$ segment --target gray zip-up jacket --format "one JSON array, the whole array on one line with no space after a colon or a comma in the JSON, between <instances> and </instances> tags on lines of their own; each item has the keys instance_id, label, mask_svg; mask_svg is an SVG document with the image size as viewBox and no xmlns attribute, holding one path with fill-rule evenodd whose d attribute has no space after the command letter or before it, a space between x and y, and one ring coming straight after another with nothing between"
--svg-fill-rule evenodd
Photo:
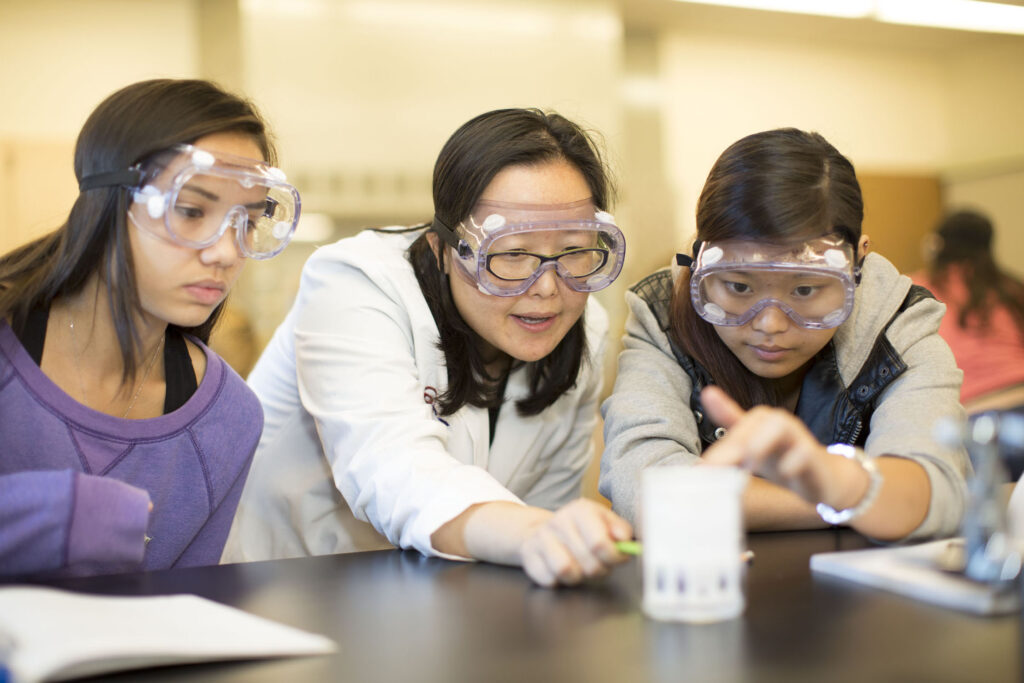
<instances>
[{"instance_id":1,"label":"gray zip-up jacket","mask_svg":"<svg viewBox=\"0 0 1024 683\"><path fill-rule=\"evenodd\" d=\"M956 532L965 507L969 463L963 450L952 450L938 444L931 435L937 418L964 418L958 395L962 376L947 345L936 332L946 307L926 294L879 254L867 255L852 314L817 357L803 383L796 414L822 443L852 443L862 446L870 456L891 455L912 459L925 469L932 489L928 515L907 539L948 536ZM630 311L613 394L603 403L605 449L601 464L600 492L610 500L615 511L635 524L638 518L640 472L650 465L695 464L704 448L715 439L716 426L701 414L698 393L710 380L705 370L668 340L668 313L674 278L666 268L641 281L626 294Z\"/></svg>"}]
</instances>

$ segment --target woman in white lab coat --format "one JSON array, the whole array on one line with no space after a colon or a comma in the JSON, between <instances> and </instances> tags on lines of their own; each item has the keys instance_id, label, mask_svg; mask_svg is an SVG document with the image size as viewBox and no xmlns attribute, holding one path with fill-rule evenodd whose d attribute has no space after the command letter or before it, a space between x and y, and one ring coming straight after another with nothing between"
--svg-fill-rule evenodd
<instances>
[{"instance_id":1,"label":"woman in white lab coat","mask_svg":"<svg viewBox=\"0 0 1024 683\"><path fill-rule=\"evenodd\" d=\"M589 295L617 278L625 254L622 234L607 211L611 190L600 155L587 133L560 115L527 109L486 112L463 125L442 148L433 173L434 217L430 223L403 230L369 230L318 250L305 266L297 299L248 380L264 405L265 429L224 555L226 562L400 547L449 558L470 558L521 566L541 585L573 584L623 560L614 543L631 537L631 526L602 506L579 498L581 478L590 461L607 324L605 312Z\"/></svg>"}]
</instances>

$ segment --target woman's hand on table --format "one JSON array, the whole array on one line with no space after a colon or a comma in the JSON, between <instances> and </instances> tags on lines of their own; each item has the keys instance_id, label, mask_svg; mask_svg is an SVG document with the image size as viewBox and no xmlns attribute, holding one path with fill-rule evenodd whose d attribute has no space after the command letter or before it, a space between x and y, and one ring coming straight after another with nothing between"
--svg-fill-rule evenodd
<instances>
[{"instance_id":1,"label":"woman's hand on table","mask_svg":"<svg viewBox=\"0 0 1024 683\"><path fill-rule=\"evenodd\" d=\"M631 539L633 532L631 525L607 508L591 500L576 499L554 512L540 508L508 502L493 502L474 505L436 531L432 536L432 545L440 552L502 564L522 566L532 580L543 586L574 585L588 578L605 575L611 566L625 561L629 558L615 547L616 542Z\"/></svg>"},{"instance_id":2,"label":"woman's hand on table","mask_svg":"<svg viewBox=\"0 0 1024 683\"><path fill-rule=\"evenodd\" d=\"M589 578L605 575L611 567L629 558L615 547L616 542L631 539L633 531L627 522L607 508L591 500L579 499L564 506L538 523L527 533L520 550L522 566L531 579L542 586L572 585Z\"/></svg>"}]
</instances>

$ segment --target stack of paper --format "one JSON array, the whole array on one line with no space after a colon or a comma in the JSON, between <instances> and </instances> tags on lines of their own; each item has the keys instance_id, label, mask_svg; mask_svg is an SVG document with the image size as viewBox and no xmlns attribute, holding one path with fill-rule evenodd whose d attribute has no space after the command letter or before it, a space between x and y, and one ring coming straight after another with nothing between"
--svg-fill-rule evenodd
<instances>
[{"instance_id":1,"label":"stack of paper","mask_svg":"<svg viewBox=\"0 0 1024 683\"><path fill-rule=\"evenodd\" d=\"M41 587L12 586L0 588L0 668L6 666L12 683L67 679L121 670L175 664L221 660L321 654L337 650L331 639L286 626L192 595L149 597L112 597L85 595Z\"/></svg>"},{"instance_id":2,"label":"stack of paper","mask_svg":"<svg viewBox=\"0 0 1024 683\"><path fill-rule=\"evenodd\" d=\"M838 577L901 594L930 603L983 615L1005 614L1020 610L1019 592L1014 585L998 587L970 580L961 575L939 569L940 558L951 541L947 539L918 545L816 554L811 557L810 566L814 572Z\"/></svg>"}]
</instances>

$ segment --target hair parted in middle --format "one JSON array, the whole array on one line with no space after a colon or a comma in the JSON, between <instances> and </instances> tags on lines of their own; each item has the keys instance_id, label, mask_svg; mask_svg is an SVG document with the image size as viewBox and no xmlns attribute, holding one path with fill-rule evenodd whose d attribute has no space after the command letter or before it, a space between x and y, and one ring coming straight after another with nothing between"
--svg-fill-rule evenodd
<instances>
[{"instance_id":1,"label":"hair parted in middle","mask_svg":"<svg viewBox=\"0 0 1024 683\"><path fill-rule=\"evenodd\" d=\"M791 128L782 128L751 134L730 145L720 156L712 167L698 201L696 214L697 242L720 241L733 239L775 242L788 242L836 233L856 249L861 236L863 209L861 190L852 163L819 134ZM706 369L713 379L745 409L761 404L778 405L780 398L771 381L751 373L720 339L713 326L696 315L690 299L688 270L683 272L676 282L672 298L670 334L673 341Z\"/></svg>"},{"instance_id":2,"label":"hair parted in middle","mask_svg":"<svg viewBox=\"0 0 1024 683\"><path fill-rule=\"evenodd\" d=\"M607 210L614 192L609 175L594 137L575 123L556 113L526 108L495 110L479 115L462 125L445 143L435 164L433 178L434 215L449 226L456 226L470 215L486 188L497 174L507 167L565 160L580 172L588 185L594 205L598 210ZM462 319L455 305L444 269L445 248L435 255L425 232L410 247L409 258L440 333L439 348L444 352L449 381L447 391L438 398L438 409L441 415L450 415L466 404L483 407L500 406L502 379L489 376L479 349L480 336ZM584 319L582 315L548 357L530 364L528 371L529 396L517 402L517 408L522 415L538 414L574 386L586 354Z\"/></svg>"}]
</instances>

